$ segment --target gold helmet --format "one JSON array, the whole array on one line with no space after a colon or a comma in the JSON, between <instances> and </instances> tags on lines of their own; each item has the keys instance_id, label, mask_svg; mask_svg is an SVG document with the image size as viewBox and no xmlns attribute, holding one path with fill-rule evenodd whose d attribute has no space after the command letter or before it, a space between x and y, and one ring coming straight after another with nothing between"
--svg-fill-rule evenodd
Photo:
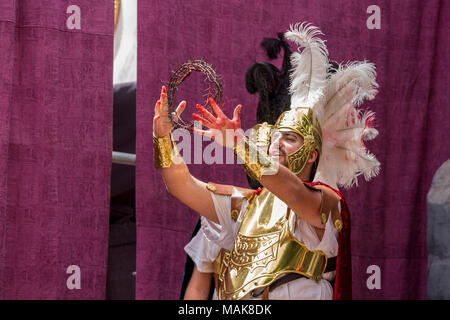
<instances>
[{"instance_id":1,"label":"gold helmet","mask_svg":"<svg viewBox=\"0 0 450 320\"><path fill-rule=\"evenodd\" d=\"M363 112L357 108L363 101L373 99L377 93L377 89L375 65L366 61L360 62L352 62L345 65L330 62L328 58L328 51L324 41L317 36L324 35L317 27L306 23L300 23L292 26L283 36L298 45L297 51L290 55L291 64L289 89L290 99L290 110L286 111L279 116L272 130L274 133L290 131L299 134L303 139L303 145L297 150L287 156L287 166L294 174L299 174L305 167L313 151L317 151L319 156L312 168L313 179L322 181L336 188L340 186L349 187L357 183L358 176L363 175L367 181L372 177L377 175L380 169L380 164L374 155L369 152L363 141L374 139L378 133L373 124L374 113L368 110ZM261 139L266 136L265 131L258 128L262 134Z\"/></svg>"},{"instance_id":2,"label":"gold helmet","mask_svg":"<svg viewBox=\"0 0 450 320\"><path fill-rule=\"evenodd\" d=\"M373 127L374 112L356 109L365 99L373 99L377 92L377 88L375 66L368 62L352 62L345 65L335 64L329 61L327 48L324 41L317 36L324 35L317 27L306 23L300 23L292 26L284 35L287 40L295 42L298 46L298 50L290 55L292 67L290 77L291 110L281 114L275 125L275 129L281 131L291 131L301 135L305 143L299 149L288 155L288 166L296 175L303 170L312 152L316 149L320 157L320 162L316 160L313 170L315 174L314 180L320 180L336 188L340 186L349 187L357 183L357 176L362 175L368 180L379 173L380 164L374 155L370 153L363 141L375 138L379 132Z\"/></svg>"},{"instance_id":3,"label":"gold helmet","mask_svg":"<svg viewBox=\"0 0 450 320\"><path fill-rule=\"evenodd\" d=\"M314 119L311 109L299 107L282 113L275 124L274 130L281 132L285 132L288 131L297 133L303 138L304 142L302 146L291 154L287 155L288 168L294 173L297 174L303 170L312 152L316 150L320 156L321 152L322 144L322 135L320 126L317 120Z\"/></svg>"}]
</instances>

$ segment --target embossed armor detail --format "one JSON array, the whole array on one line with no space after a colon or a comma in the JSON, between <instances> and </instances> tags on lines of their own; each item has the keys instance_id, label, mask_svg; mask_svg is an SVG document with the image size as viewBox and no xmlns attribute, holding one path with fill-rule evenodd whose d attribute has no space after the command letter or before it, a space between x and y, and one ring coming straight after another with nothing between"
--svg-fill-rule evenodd
<instances>
[{"instance_id":1,"label":"embossed armor detail","mask_svg":"<svg viewBox=\"0 0 450 320\"><path fill-rule=\"evenodd\" d=\"M292 235L289 225L289 218L290 210L288 206L265 188L260 194L250 199L241 225L233 247L230 251L222 249L215 263L215 279L218 299L240 299L256 288L267 286L275 280L280 275L291 272L301 274L317 282L320 280L326 266L327 256L321 251L310 251Z\"/></svg>"}]
</instances>

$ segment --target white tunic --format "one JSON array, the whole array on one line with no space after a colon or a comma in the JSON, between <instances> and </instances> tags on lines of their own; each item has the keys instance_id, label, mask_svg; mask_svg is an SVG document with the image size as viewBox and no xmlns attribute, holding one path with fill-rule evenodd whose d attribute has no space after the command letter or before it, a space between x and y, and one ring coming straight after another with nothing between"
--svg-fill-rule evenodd
<instances>
[{"instance_id":1,"label":"white tunic","mask_svg":"<svg viewBox=\"0 0 450 320\"><path fill-rule=\"evenodd\" d=\"M213 263L222 247L230 251L233 246L235 238L238 232L248 202L244 200L240 213L236 222L231 218L231 196L218 195L211 192L211 195L220 224L220 226L203 217L201 218L202 226L200 230L194 238L185 246L185 251L192 259L200 272L213 272ZM318 283L306 278L302 277L279 286L269 292L269 299L316 300L331 300L333 297L333 289L329 281L333 280L335 276L335 271L324 274L323 279ZM337 256L338 244L338 232L329 218L326 224L324 235L320 241L314 229L310 224L293 214L290 218L291 233L310 250L322 250L329 258ZM261 299L261 296L255 298L248 294L244 299ZM216 299L216 293L214 293L214 299Z\"/></svg>"}]
</instances>

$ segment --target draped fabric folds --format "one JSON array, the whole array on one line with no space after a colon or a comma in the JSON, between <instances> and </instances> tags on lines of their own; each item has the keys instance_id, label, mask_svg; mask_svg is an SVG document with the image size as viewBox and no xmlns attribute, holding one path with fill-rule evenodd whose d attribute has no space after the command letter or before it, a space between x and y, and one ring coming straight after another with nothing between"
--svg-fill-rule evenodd
<instances>
[{"instance_id":1,"label":"draped fabric folds","mask_svg":"<svg viewBox=\"0 0 450 320\"><path fill-rule=\"evenodd\" d=\"M0 6L0 299L103 299L105 295L108 241L110 181L112 142L112 101L113 29L114 1L33 1L1 0Z\"/></svg>"},{"instance_id":2,"label":"draped fabric folds","mask_svg":"<svg viewBox=\"0 0 450 320\"><path fill-rule=\"evenodd\" d=\"M187 243L198 216L168 194L161 177L152 165L152 125L153 109L162 85L177 66L190 59L203 58L214 66L222 77L225 100L225 112L231 116L232 110L238 103L242 104L243 129L247 129L255 124L257 97L247 93L244 82L246 69L257 61L268 61L259 45L263 37L276 37L277 32L287 30L291 22L310 21L324 32L331 60L339 62L368 60L376 64L379 93L375 100L363 103L376 113L376 125L381 134L367 145L381 163L381 173L369 183L359 180L359 187L343 191L351 214L352 279L353 299L422 299L426 297L426 197L434 173L441 164L450 157L450 111L447 91L449 63L448 49L449 1L378 1L380 29L371 29L376 13L372 1L301 1L297 0L257 1L198 1L190 2L169 0L164 2L141 1L138 5L137 165L136 178L137 200L137 271L136 298L141 299L177 299L182 281L185 257L183 246ZM247 186L243 169L236 165L203 164L188 165L192 174L201 180ZM180 88L177 99L186 99L190 106L203 102L194 93L204 90L204 84L188 79ZM372 266L379 266L379 286L371 286Z\"/></svg>"}]
</instances>

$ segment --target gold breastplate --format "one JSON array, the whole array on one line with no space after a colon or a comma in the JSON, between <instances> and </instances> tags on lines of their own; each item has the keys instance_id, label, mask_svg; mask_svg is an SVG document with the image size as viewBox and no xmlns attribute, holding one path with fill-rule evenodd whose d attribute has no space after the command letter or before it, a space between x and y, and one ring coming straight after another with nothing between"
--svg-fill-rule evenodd
<instances>
[{"instance_id":1,"label":"gold breastplate","mask_svg":"<svg viewBox=\"0 0 450 320\"><path fill-rule=\"evenodd\" d=\"M290 209L272 193L265 189L260 194L250 199L233 247L230 251L222 249L215 262L215 276L218 299L240 299L255 289L269 285L279 276L285 273L296 273L301 274L317 282L321 279L327 260L326 255L321 251L310 251L292 235L289 225L289 218Z\"/></svg>"}]
</instances>

